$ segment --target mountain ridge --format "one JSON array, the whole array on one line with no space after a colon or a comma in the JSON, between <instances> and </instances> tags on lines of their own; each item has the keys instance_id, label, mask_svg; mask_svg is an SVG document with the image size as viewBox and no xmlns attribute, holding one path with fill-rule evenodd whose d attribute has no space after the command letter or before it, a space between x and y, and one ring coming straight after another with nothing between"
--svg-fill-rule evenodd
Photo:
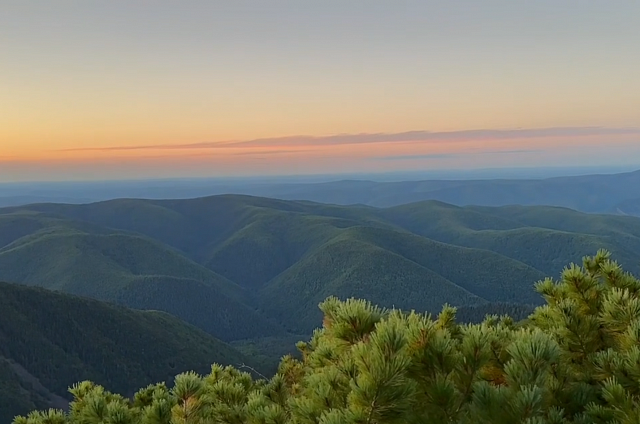
<instances>
[{"instance_id":1,"label":"mountain ridge","mask_svg":"<svg viewBox=\"0 0 640 424\"><path fill-rule=\"evenodd\" d=\"M536 281L552 275L561 267L605 246L633 272L639 267L635 260L640 254L640 218L591 214L560 207L518 206L491 207L451 205L435 199L386 208L367 206L347 206L229 194L202 198L157 200L123 199L84 205L42 204L0 209L0 243L0 276L15 282L59 289L136 308L164 310L226 341L304 334L317 327L317 304L329 295L366 297L383 306L395 305L407 309L436 310L443 301L459 306L519 301L534 304L541 301L530 288Z\"/></svg>"},{"instance_id":2,"label":"mountain ridge","mask_svg":"<svg viewBox=\"0 0 640 424\"><path fill-rule=\"evenodd\" d=\"M155 199L178 198L182 199L227 194L249 195L290 200L311 200L323 203L344 204L363 204L381 207L395 206L422 200L435 199L462 206L474 204L489 206L499 206L511 204L564 206L591 213L617 213L617 206L631 200L640 198L640 170L616 173L594 172L580 175L525 178L425 179L412 176L401 181L382 178L378 180L349 177L338 181L331 177L291 180L266 179L260 182L256 179L230 181L215 179L151 181L141 181L71 184L47 184L44 189L39 184L36 189L29 184L0 185L0 206L13 206L39 202L72 203L78 204L123 198L140 198Z\"/></svg>"}]
</instances>

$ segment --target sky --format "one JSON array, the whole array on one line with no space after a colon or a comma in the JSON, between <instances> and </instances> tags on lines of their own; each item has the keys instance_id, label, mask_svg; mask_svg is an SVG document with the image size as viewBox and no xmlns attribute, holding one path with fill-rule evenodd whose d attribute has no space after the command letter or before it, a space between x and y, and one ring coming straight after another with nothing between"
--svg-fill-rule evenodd
<instances>
[{"instance_id":1,"label":"sky","mask_svg":"<svg viewBox=\"0 0 640 424\"><path fill-rule=\"evenodd\" d=\"M0 181L73 180L371 172L407 170L555 166L640 165L640 3L636 0L468 0L464 1L260 0L249 1L87 0L0 0Z\"/></svg>"}]
</instances>

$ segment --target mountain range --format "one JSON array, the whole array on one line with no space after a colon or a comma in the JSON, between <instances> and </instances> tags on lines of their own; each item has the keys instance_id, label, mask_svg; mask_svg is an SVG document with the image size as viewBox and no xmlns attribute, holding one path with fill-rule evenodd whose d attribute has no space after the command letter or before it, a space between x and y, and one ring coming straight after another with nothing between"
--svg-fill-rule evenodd
<instances>
[{"instance_id":1,"label":"mountain range","mask_svg":"<svg viewBox=\"0 0 640 424\"><path fill-rule=\"evenodd\" d=\"M441 180L406 182L380 182L358 181L312 184L297 184L286 187L275 188L263 195L276 198L313 200L319 202L345 204L360 203L373 206L386 207L426 200L436 200L461 206L471 205L492 206L522 205L526 206L541 205L566 207L585 212L596 213L617 213L621 203L640 199L640 171L616 174L558 177L541 179Z\"/></svg>"},{"instance_id":2,"label":"mountain range","mask_svg":"<svg viewBox=\"0 0 640 424\"><path fill-rule=\"evenodd\" d=\"M545 205L566 207L585 212L597 213L630 214L638 215L638 209L628 207L628 202L640 203L640 171L631 172L572 176L558 176L547 178L488 178L388 181L366 179L376 176L364 176L338 181L328 179L301 178L295 179L277 178L226 180L168 180L127 182L19 184L0 184L0 207L46 202L65 203L86 203L123 198L165 199L170 198L191 198L223 194L240 194L289 200L305 200L342 205L359 204L381 207L387 207L427 200L437 200L461 206L470 205L490 206L521 205Z\"/></svg>"},{"instance_id":3,"label":"mountain range","mask_svg":"<svg viewBox=\"0 0 640 424\"><path fill-rule=\"evenodd\" d=\"M568 263L577 261L601 248L607 248L629 271L638 272L640 251L640 219L629 216L587 214L564 208L543 206L461 207L432 200L384 208L361 205L344 206L237 195L225 195L202 198L178 200L123 199L82 205L40 204L0 209L0 280L47 288L140 309L166 311L226 342L307 335L319 325L321 314L316 305L328 296L365 298L383 306L437 312L445 302L456 306L477 306L500 302L538 305L542 300L531 288L537 280L556 275Z\"/></svg>"},{"instance_id":4,"label":"mountain range","mask_svg":"<svg viewBox=\"0 0 640 424\"><path fill-rule=\"evenodd\" d=\"M459 307L458 320L478 323L485 314L506 314L524 320L542 299L533 291L534 282L558 274L564 266L605 247L630 272L640 272L640 217L629 216L637 205L627 200L618 214L591 214L556 206L462 206L431 200L386 207L366 205L341 205L237 195L220 195L200 198L166 200L122 199L86 204L46 203L0 208L0 282L0 304L0 422L9 422L13 416L36 408L63 407L68 399L67 387L86 378L125 394L152 381L171 381L172 376L184 370L207 371L212 363L246 365L257 373L272 374L280 357L295 352L295 342L306 339L322 323L318 304L329 296L364 298L382 306L438 312L445 302Z\"/></svg>"}]
</instances>

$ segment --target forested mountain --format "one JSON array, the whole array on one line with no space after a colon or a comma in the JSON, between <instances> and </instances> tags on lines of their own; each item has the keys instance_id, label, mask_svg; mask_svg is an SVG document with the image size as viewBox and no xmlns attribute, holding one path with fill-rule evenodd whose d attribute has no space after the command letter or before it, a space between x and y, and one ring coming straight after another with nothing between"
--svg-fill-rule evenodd
<instances>
[{"instance_id":1,"label":"forested mountain","mask_svg":"<svg viewBox=\"0 0 640 424\"><path fill-rule=\"evenodd\" d=\"M567 207L585 212L607 213L613 211L615 206L624 201L640 197L640 170L618 174L573 176L538 179L504 179L440 180L385 182L363 181L359 180L306 184L293 184L268 187L257 187L241 192L239 188L230 192L251 194L284 199L308 200L325 203L348 204L363 204L381 207L394 206L426 200L436 200L457 205L505 206L514 204L523 205L546 205Z\"/></svg>"},{"instance_id":2,"label":"forested mountain","mask_svg":"<svg viewBox=\"0 0 640 424\"><path fill-rule=\"evenodd\" d=\"M640 266L640 219L628 216L594 215L557 207L459 207L432 200L388 208L361 206L341 206L233 195L224 195L186 200L146 200L126 199L83 205L46 204L0 209L0 278L18 283L47 287L139 308L167 311L226 341L268 337L287 337L287 333L308 334L320 323L321 315L315 306L329 295L365 298L384 307L436 311L445 301L457 306L483 305L489 302L541 303L542 299L530 289L533 282L556 274L566 263L575 262L602 247L611 251L630 271L637 272Z\"/></svg>"},{"instance_id":3,"label":"forested mountain","mask_svg":"<svg viewBox=\"0 0 640 424\"><path fill-rule=\"evenodd\" d=\"M42 214L24 213L8 213L0 216L0 279L59 290L71 293L119 303L137 308L164 310L180 317L223 339L240 338L280 334L279 326L273 325L257 316L255 310L247 305L243 288L188 258L172 247L141 235L114 230L80 221L52 218ZM256 321L264 321L259 330L254 327Z\"/></svg>"},{"instance_id":4,"label":"forested mountain","mask_svg":"<svg viewBox=\"0 0 640 424\"><path fill-rule=\"evenodd\" d=\"M381 308L363 300L329 298L319 306L324 314L322 328L315 331L309 342L298 343L300 358L284 357L274 377L256 379L236 368L216 365L206 374L190 372L177 375L172 385L156 384L145 386L131 398L110 392L88 380L73 386L74 401L67 412L58 410L36 411L15 419L13 424L54 424L107 423L130 424L243 423L266 424L392 424L419 423L442 424L634 424L640 421L640 281L625 271L602 250L595 256L585 258L582 265L567 268L558 280L547 279L536 284L536 291L545 297L546 304L535 309L525 321L516 322L509 316L490 316L476 324L460 324L455 309L445 306L435 315Z\"/></svg>"},{"instance_id":5,"label":"forested mountain","mask_svg":"<svg viewBox=\"0 0 640 424\"><path fill-rule=\"evenodd\" d=\"M68 387L80 380L90 379L112 390L131 395L135 389L152 381L171 381L175 374L189 370L208 371L212 362L232 365L249 364L259 369L263 367L230 346L166 313L154 311L136 311L93 300L15 284L0 283L0 423L9 423L16 414L25 413L35 408L64 407L68 399Z\"/></svg>"},{"instance_id":6,"label":"forested mountain","mask_svg":"<svg viewBox=\"0 0 640 424\"><path fill-rule=\"evenodd\" d=\"M219 179L170 180L111 182L42 183L0 184L0 207L40 202L71 203L85 203L123 198L144 198L148 199L191 198L225 194L240 194L289 200L303 200L344 205L361 204L382 207L394 206L426 200L437 200L457 205L505 206L513 204L562 206L586 212L617 213L617 206L627 201L640 198L640 171L630 172L528 179L518 178L502 178L494 175L489 179L481 173L471 178L459 175L448 180L446 176L421 178L416 175L405 175L401 181L385 181L385 175L353 175L337 181L332 177L261 178L229 180Z\"/></svg>"}]
</instances>

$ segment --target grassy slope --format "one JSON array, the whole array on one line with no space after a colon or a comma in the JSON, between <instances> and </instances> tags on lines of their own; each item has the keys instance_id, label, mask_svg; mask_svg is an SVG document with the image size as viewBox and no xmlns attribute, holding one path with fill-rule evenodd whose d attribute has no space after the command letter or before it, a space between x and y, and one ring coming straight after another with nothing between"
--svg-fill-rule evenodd
<instances>
[{"instance_id":1,"label":"grassy slope","mask_svg":"<svg viewBox=\"0 0 640 424\"><path fill-rule=\"evenodd\" d=\"M228 364L253 363L235 349L200 330L165 313L136 311L97 301L20 285L0 283L0 398L0 422L9 422L13 415L26 412L35 406L43 407L58 396L66 396L66 389L78 380L91 379L113 390L129 394L135 389L154 381L170 381L176 373L193 369L205 372L213 362Z\"/></svg>"}]
</instances>

